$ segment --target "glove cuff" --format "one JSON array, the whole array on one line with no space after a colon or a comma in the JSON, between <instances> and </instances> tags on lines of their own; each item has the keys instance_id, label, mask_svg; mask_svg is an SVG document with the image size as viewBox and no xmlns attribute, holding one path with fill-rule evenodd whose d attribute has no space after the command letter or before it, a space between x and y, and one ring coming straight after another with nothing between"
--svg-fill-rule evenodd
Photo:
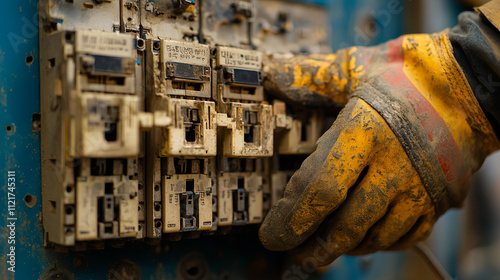
<instances>
[{"instance_id":1,"label":"glove cuff","mask_svg":"<svg viewBox=\"0 0 500 280\"><path fill-rule=\"evenodd\" d=\"M457 204L449 199L447 193L447 189L454 188L455 182L448 182L442 169L436 152L421 122L420 116L415 111L406 99L399 94L392 94L388 89L384 92L380 90L377 84L368 83L364 83L359 85L352 97L357 97L363 100L375 109L385 120L400 142L406 153L420 177L421 181L435 206L437 217L441 216L447 210ZM468 182L470 178L468 177L459 179ZM454 151L454 158L458 157L457 151ZM454 167L459 168L456 164ZM463 172L459 174L467 174Z\"/></svg>"},{"instance_id":2,"label":"glove cuff","mask_svg":"<svg viewBox=\"0 0 500 280\"><path fill-rule=\"evenodd\" d=\"M466 79L451 52L451 47L446 33L432 35L416 35L404 36L389 42L380 48L377 67L367 69L366 78L361 81L353 95L367 102L383 117L397 137L419 175L424 186L435 205L437 217L450 208L460 206L467 193L472 173L478 169L485 157L500 146L492 128L474 96Z\"/></svg>"}]
</instances>

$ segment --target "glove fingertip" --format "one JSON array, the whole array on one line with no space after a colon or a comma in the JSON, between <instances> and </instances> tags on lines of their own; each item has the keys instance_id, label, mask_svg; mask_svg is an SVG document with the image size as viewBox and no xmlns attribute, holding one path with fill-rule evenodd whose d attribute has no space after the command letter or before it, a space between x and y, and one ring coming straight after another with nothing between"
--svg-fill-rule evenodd
<instances>
[{"instance_id":1,"label":"glove fingertip","mask_svg":"<svg viewBox=\"0 0 500 280\"><path fill-rule=\"evenodd\" d=\"M274 226L270 226L271 223L269 221L268 223L264 222L259 230L259 238L264 247L269 250L274 251L284 251L292 249L289 243L283 238L284 234L276 231Z\"/></svg>"},{"instance_id":2,"label":"glove fingertip","mask_svg":"<svg viewBox=\"0 0 500 280\"><path fill-rule=\"evenodd\" d=\"M261 242L265 248L274 251L285 251L290 250L294 248L298 245L296 239L293 235L288 229L284 222L284 217L280 214L284 212L278 209L272 209L268 214L264 220L259 230L259 237Z\"/></svg>"}]
</instances>

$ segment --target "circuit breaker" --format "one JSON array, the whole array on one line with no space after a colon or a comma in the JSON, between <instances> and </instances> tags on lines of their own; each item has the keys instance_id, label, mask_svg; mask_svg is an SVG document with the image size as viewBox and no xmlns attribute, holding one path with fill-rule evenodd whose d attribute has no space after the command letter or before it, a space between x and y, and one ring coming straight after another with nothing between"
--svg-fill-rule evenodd
<instances>
[{"instance_id":1,"label":"circuit breaker","mask_svg":"<svg viewBox=\"0 0 500 280\"><path fill-rule=\"evenodd\" d=\"M81 241L125 237L137 237L138 231L138 200L137 196L138 186L136 180L129 180L121 176L93 176L84 181L81 177L76 184L76 199L75 203L76 207L76 240ZM69 209L74 209L66 207L66 215Z\"/></svg>"},{"instance_id":2,"label":"circuit breaker","mask_svg":"<svg viewBox=\"0 0 500 280\"><path fill-rule=\"evenodd\" d=\"M262 52L224 47L218 47L215 51L215 66L217 77L216 99L219 105L219 111L225 112L232 122L226 126L223 139L224 157L268 157L273 155L274 128L272 121L272 107L264 102L262 78Z\"/></svg>"},{"instance_id":3,"label":"circuit breaker","mask_svg":"<svg viewBox=\"0 0 500 280\"><path fill-rule=\"evenodd\" d=\"M72 247L80 249L101 247L112 240L157 243L163 240L176 240L230 232L235 228L261 223L272 204L281 198L287 182L305 156L313 151L323 128L323 113L296 107L267 95L263 85L263 68L266 54L277 52L287 53L326 52L327 32L323 29L307 34L302 31L326 18L324 11L308 6L309 16L304 16L302 4L273 1L228 0L122 1L60 1L40 0L40 16L43 218L46 245Z\"/></svg>"},{"instance_id":4,"label":"circuit breaker","mask_svg":"<svg viewBox=\"0 0 500 280\"><path fill-rule=\"evenodd\" d=\"M167 165L174 165L175 172L166 172L176 174L172 175L165 175L163 185L165 190L164 195L165 208L163 212L165 224L163 232L172 232L202 230L208 230L212 228L212 198L214 182L210 176L207 176L209 160L197 159L177 159L169 158Z\"/></svg>"},{"instance_id":5,"label":"circuit breaker","mask_svg":"<svg viewBox=\"0 0 500 280\"><path fill-rule=\"evenodd\" d=\"M217 128L215 103L211 99L211 79L210 48L205 45L168 40L158 40L148 39L147 44L147 58L148 62L147 79L152 82L148 85L148 109L154 112L165 112L172 120L172 125L159 129L153 130L151 137L151 145L157 155L164 157L169 156L195 156L206 157L215 156L217 144L216 139Z\"/></svg>"},{"instance_id":6,"label":"circuit breaker","mask_svg":"<svg viewBox=\"0 0 500 280\"><path fill-rule=\"evenodd\" d=\"M218 172L218 214L219 226L252 224L261 222L263 218L263 186L262 161L258 159L249 159L245 160L237 159L230 159L224 158L222 163L224 171Z\"/></svg>"},{"instance_id":7,"label":"circuit breaker","mask_svg":"<svg viewBox=\"0 0 500 280\"><path fill-rule=\"evenodd\" d=\"M116 238L137 238L139 234L137 161L141 150L141 127L148 126L148 120L151 116L141 110L144 94L141 90L141 67L135 46L137 38L130 34L120 34L108 32L80 30L76 31L59 31L41 38L41 76L42 121L45 125L42 134L42 181L44 190L43 205L44 223L47 241L65 245L73 245L78 241L83 241Z\"/></svg>"},{"instance_id":8,"label":"circuit breaker","mask_svg":"<svg viewBox=\"0 0 500 280\"><path fill-rule=\"evenodd\" d=\"M304 110L296 114L287 115L290 121L288 129L282 133L279 133L277 137L277 142L279 154L309 154L315 151L316 146L316 142L322 134L322 129L323 120L321 112Z\"/></svg>"},{"instance_id":9,"label":"circuit breaker","mask_svg":"<svg viewBox=\"0 0 500 280\"><path fill-rule=\"evenodd\" d=\"M215 189L213 180L208 173L212 174L211 168L213 159L217 154L217 113L215 103L212 99L212 74L210 46L197 43L155 38L147 38L147 80L152 81L147 87L147 106L149 111L165 113L172 121L168 127L154 128L149 134L148 154L151 159L148 165L147 178L149 189L158 189L160 195L152 194L148 196L150 206L148 212L148 237L157 238L166 233L212 230L212 194Z\"/></svg>"}]
</instances>

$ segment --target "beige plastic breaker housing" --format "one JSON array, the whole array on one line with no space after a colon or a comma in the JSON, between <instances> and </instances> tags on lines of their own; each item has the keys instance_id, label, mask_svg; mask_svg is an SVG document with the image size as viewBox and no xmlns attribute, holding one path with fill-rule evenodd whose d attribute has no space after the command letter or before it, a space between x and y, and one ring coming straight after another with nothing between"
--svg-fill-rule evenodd
<instances>
[{"instance_id":1,"label":"beige plastic breaker housing","mask_svg":"<svg viewBox=\"0 0 500 280\"><path fill-rule=\"evenodd\" d=\"M262 68L263 54L258 51L234 48L226 47L217 47L216 52L216 65L215 67L218 71L218 96L220 100L239 100L260 101L264 101L262 81Z\"/></svg>"},{"instance_id":2,"label":"beige plastic breaker housing","mask_svg":"<svg viewBox=\"0 0 500 280\"><path fill-rule=\"evenodd\" d=\"M155 153L160 157L173 156L184 156L211 157L216 155L217 145L217 137L216 110L214 102L208 101L211 97L211 80L210 51L208 46L194 43L181 42L172 40L165 40L147 39L147 58L148 62L147 77L152 82L152 86L148 88L149 110L165 112L172 121L172 125L164 128L154 129L152 135L150 143L158 149ZM184 99L188 97L202 98L202 100Z\"/></svg>"},{"instance_id":3,"label":"beige plastic breaker housing","mask_svg":"<svg viewBox=\"0 0 500 280\"><path fill-rule=\"evenodd\" d=\"M315 110L301 110L296 117L287 115L285 102L278 100L273 100L273 106L274 126L275 126L277 134L276 140L279 154L284 155L311 154L315 150L317 141L321 135L323 123L324 121L322 112Z\"/></svg>"},{"instance_id":4,"label":"beige plastic breaker housing","mask_svg":"<svg viewBox=\"0 0 500 280\"><path fill-rule=\"evenodd\" d=\"M208 45L170 40L155 41L153 43L153 52L157 51L156 49L159 43L161 45L160 52L160 75L166 79L161 79L161 85L159 89L170 96L176 95L190 97L194 97L211 98L211 80L210 49Z\"/></svg>"},{"instance_id":5,"label":"beige plastic breaker housing","mask_svg":"<svg viewBox=\"0 0 500 280\"><path fill-rule=\"evenodd\" d=\"M236 173L220 172L218 179L218 226L253 224L262 222L263 216L263 179L261 174L250 172L240 172Z\"/></svg>"},{"instance_id":6,"label":"beige plastic breaker housing","mask_svg":"<svg viewBox=\"0 0 500 280\"><path fill-rule=\"evenodd\" d=\"M76 239L80 241L124 237L136 237L138 232L138 215L137 180L129 180L121 176L104 176L84 178L80 178L76 184ZM98 211L103 211L103 221L98 221ZM119 220L115 220L115 216L120 216ZM116 208L118 208L118 213L114 213Z\"/></svg>"},{"instance_id":7,"label":"beige plastic breaker housing","mask_svg":"<svg viewBox=\"0 0 500 280\"><path fill-rule=\"evenodd\" d=\"M152 116L139 110L144 95L141 91L140 65L137 64L137 53L134 49L135 36L108 32L81 31L62 31L41 37L41 114L44 128L42 132L42 154L43 218L47 241L63 245L74 245L76 241L96 240L100 239L134 237L138 237L138 188L136 160L140 152L140 128L145 120L152 120Z\"/></svg>"},{"instance_id":8,"label":"beige plastic breaker housing","mask_svg":"<svg viewBox=\"0 0 500 280\"><path fill-rule=\"evenodd\" d=\"M136 58L133 48L134 39L131 35L89 31L78 31L74 33L68 32L61 34L52 43L61 42L58 40L64 40L63 44L67 55L74 58L67 60L67 70L66 85L72 87L72 103L68 104L73 112L69 112L69 124L72 128L69 135L69 149L71 157L94 157L107 158L136 156L139 151L139 133L140 119L138 109L140 98L136 93ZM75 41L68 43L68 39Z\"/></svg>"},{"instance_id":9,"label":"beige plastic breaker housing","mask_svg":"<svg viewBox=\"0 0 500 280\"><path fill-rule=\"evenodd\" d=\"M277 144L279 148L279 153L284 155L303 154L311 154L316 148L316 143L322 132L322 125L323 119L320 112L315 111L311 111L306 113L305 117L300 119L292 119L290 128L285 131L277 140Z\"/></svg>"},{"instance_id":10,"label":"beige plastic breaker housing","mask_svg":"<svg viewBox=\"0 0 500 280\"><path fill-rule=\"evenodd\" d=\"M154 179L154 192L152 196L148 196L148 202L151 208L149 212L150 218L154 222L149 225L151 227L148 232L149 236L160 236L164 233L187 232L210 230L217 227L213 222L214 216L213 210L216 188L216 183L214 179L215 173L215 165L213 159L186 159L170 157L163 157L156 160L153 164L154 167L151 179Z\"/></svg>"},{"instance_id":11,"label":"beige plastic breaker housing","mask_svg":"<svg viewBox=\"0 0 500 280\"><path fill-rule=\"evenodd\" d=\"M243 103L231 102L227 104L228 110L227 115L231 118L232 122L226 126L224 121L225 115L220 116L219 120L221 125L226 127L223 140L223 155L226 157L269 157L273 155L274 128L272 114L272 106L263 104L253 103Z\"/></svg>"},{"instance_id":12,"label":"beige plastic breaker housing","mask_svg":"<svg viewBox=\"0 0 500 280\"><path fill-rule=\"evenodd\" d=\"M164 233L203 231L212 229L213 212L212 193L215 189L215 183L208 173L215 174L212 158L217 155L217 116L216 105L212 98L212 75L210 47L202 44L155 38L148 38L146 42L146 56L148 67L145 75L151 83L147 85L147 108L153 112L164 112L172 121L170 125L162 128L155 128L149 133L147 183L150 192L147 196L147 214L148 222L147 237L160 237Z\"/></svg>"},{"instance_id":13,"label":"beige plastic breaker housing","mask_svg":"<svg viewBox=\"0 0 500 280\"><path fill-rule=\"evenodd\" d=\"M240 225L260 223L269 207L266 208L264 202L265 192L270 190L267 178L269 177L269 167L268 160L263 158L242 159L240 158L223 158L219 157L218 161L217 186L216 198L217 204L217 215L218 227L222 227L232 225Z\"/></svg>"},{"instance_id":14,"label":"beige plastic breaker housing","mask_svg":"<svg viewBox=\"0 0 500 280\"><path fill-rule=\"evenodd\" d=\"M172 232L199 230L208 230L212 228L212 179L202 174L184 174L180 175L168 175L164 176L165 197L164 218L164 225L163 232L167 233Z\"/></svg>"},{"instance_id":15,"label":"beige plastic breaker housing","mask_svg":"<svg viewBox=\"0 0 500 280\"><path fill-rule=\"evenodd\" d=\"M271 174L271 190L272 192L270 198L271 196L271 204L273 205L278 202L279 199L283 197L285 188L287 184L294 172L292 171L276 171Z\"/></svg>"},{"instance_id":16,"label":"beige plastic breaker housing","mask_svg":"<svg viewBox=\"0 0 500 280\"><path fill-rule=\"evenodd\" d=\"M223 156L228 157L269 157L273 155L274 130L272 112L272 106L264 103L262 79L262 53L257 51L225 47L217 47L215 53L215 68L217 72L217 99L219 103L219 108L227 114L219 114L218 122L220 127L225 127L223 142Z\"/></svg>"},{"instance_id":17,"label":"beige plastic breaker housing","mask_svg":"<svg viewBox=\"0 0 500 280\"><path fill-rule=\"evenodd\" d=\"M217 131L215 103L207 101L202 101L179 99L167 99L167 114L172 120L172 125L162 129L162 134L161 149L158 155L163 157L170 156L189 156L208 157L215 156L217 152Z\"/></svg>"}]
</instances>

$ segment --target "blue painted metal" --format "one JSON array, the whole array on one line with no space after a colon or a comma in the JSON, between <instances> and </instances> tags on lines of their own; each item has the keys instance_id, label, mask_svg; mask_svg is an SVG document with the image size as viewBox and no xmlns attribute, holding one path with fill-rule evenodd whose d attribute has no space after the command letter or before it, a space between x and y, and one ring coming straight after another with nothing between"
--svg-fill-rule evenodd
<instances>
[{"instance_id":1,"label":"blue painted metal","mask_svg":"<svg viewBox=\"0 0 500 280\"><path fill-rule=\"evenodd\" d=\"M291 1L306 3L310 4L314 4L319 5L326 6L330 0L293 0Z\"/></svg>"},{"instance_id":2,"label":"blue painted metal","mask_svg":"<svg viewBox=\"0 0 500 280\"><path fill-rule=\"evenodd\" d=\"M378 279L391 280L402 279L404 274L404 265L408 252L404 251L405 252L387 253L378 253L366 256L356 257L342 256L334 263L328 267L328 272L321 278L326 280L329 279Z\"/></svg>"},{"instance_id":3,"label":"blue painted metal","mask_svg":"<svg viewBox=\"0 0 500 280\"><path fill-rule=\"evenodd\" d=\"M458 22L457 15L465 8L459 4L457 0L443 0L439 1L431 0L422 0L423 12L426 20L423 21L422 32L427 33L439 32L447 28L455 26Z\"/></svg>"},{"instance_id":4,"label":"blue painted metal","mask_svg":"<svg viewBox=\"0 0 500 280\"><path fill-rule=\"evenodd\" d=\"M328 5L332 29L332 48L335 50L355 45L375 45L397 37L404 33L403 22L404 0L393 0L389 1L385 0L329 0Z\"/></svg>"},{"instance_id":5,"label":"blue painted metal","mask_svg":"<svg viewBox=\"0 0 500 280\"><path fill-rule=\"evenodd\" d=\"M8 279L12 279L13 274L6 270L8 265L6 261L11 245L15 245L16 264L15 271L16 279L32 279L48 265L48 258L43 256L42 229L39 221L41 212L40 163L40 135L31 131L31 119L33 113L38 113L40 109L39 102L38 21L36 6L36 1L8 1L3 3L0 19L1 25L6 29L0 39L0 136L4 144L1 151L0 170L1 174L0 207L2 230L8 222L7 203L7 171L16 171L16 213L15 244L7 245L7 231L2 231L0 238L2 253L0 268L3 275ZM23 197L29 193L38 200L34 208L29 208L23 201ZM12 132L8 131L7 126L12 127Z\"/></svg>"}]
</instances>

